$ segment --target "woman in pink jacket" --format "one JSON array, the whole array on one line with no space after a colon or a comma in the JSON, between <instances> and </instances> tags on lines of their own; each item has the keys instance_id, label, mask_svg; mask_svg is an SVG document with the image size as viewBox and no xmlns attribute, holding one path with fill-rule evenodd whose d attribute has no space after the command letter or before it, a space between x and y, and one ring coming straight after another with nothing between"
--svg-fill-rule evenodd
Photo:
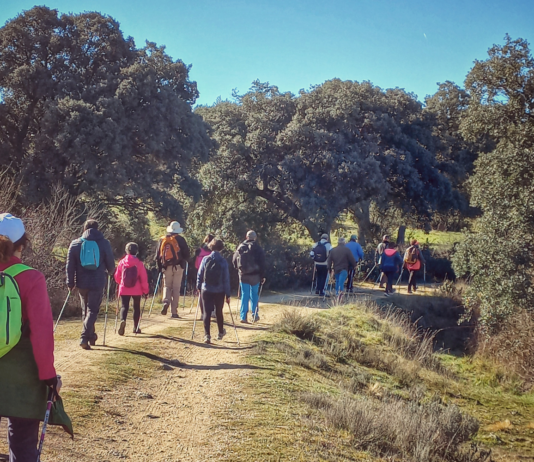
<instances>
[{"instance_id":1,"label":"woman in pink jacket","mask_svg":"<svg viewBox=\"0 0 534 462\"><path fill-rule=\"evenodd\" d=\"M141 296L147 296L149 291L147 273L143 263L137 258L138 244L131 242L126 245L125 250L127 254L119 263L114 276L117 284L119 284L119 294L122 304L120 315L121 322L118 332L120 336L124 335L127 316L129 309L130 298L133 298L134 318L134 324L133 333L141 333L141 329L137 329L139 324L140 314Z\"/></svg>"}]
</instances>

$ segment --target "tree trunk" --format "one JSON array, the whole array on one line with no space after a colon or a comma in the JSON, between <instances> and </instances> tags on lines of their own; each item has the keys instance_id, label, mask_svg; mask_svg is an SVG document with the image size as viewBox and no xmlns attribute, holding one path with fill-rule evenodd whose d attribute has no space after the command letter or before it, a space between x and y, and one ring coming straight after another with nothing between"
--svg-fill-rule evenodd
<instances>
[{"instance_id":1,"label":"tree trunk","mask_svg":"<svg viewBox=\"0 0 534 462\"><path fill-rule=\"evenodd\" d=\"M370 220L370 201L362 201L354 208L353 212L357 222L358 228L358 241L362 247L365 247L368 234L370 230L371 225Z\"/></svg>"},{"instance_id":2,"label":"tree trunk","mask_svg":"<svg viewBox=\"0 0 534 462\"><path fill-rule=\"evenodd\" d=\"M404 246L405 244L405 238L406 226L402 225L400 226L399 227L398 231L397 242L396 240L397 245Z\"/></svg>"}]
</instances>

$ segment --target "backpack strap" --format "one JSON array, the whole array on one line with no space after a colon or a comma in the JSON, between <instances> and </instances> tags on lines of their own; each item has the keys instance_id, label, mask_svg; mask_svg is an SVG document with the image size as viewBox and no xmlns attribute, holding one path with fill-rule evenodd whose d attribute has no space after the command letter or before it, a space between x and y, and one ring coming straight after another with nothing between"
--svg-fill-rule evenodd
<instances>
[{"instance_id":1,"label":"backpack strap","mask_svg":"<svg viewBox=\"0 0 534 462\"><path fill-rule=\"evenodd\" d=\"M14 278L23 272L29 270L34 269L26 265L20 264L15 264L1 271L10 277L15 285L17 291L20 295L20 291L19 289L18 284Z\"/></svg>"}]
</instances>

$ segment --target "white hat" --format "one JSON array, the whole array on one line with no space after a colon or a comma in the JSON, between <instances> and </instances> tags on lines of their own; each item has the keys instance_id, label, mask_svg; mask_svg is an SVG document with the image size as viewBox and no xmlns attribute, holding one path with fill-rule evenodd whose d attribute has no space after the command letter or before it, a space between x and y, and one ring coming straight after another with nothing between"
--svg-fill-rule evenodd
<instances>
[{"instance_id":1,"label":"white hat","mask_svg":"<svg viewBox=\"0 0 534 462\"><path fill-rule=\"evenodd\" d=\"M179 234L183 232L183 228L181 228L180 223L176 221L174 221L170 223L166 230L168 233Z\"/></svg>"},{"instance_id":2,"label":"white hat","mask_svg":"<svg viewBox=\"0 0 534 462\"><path fill-rule=\"evenodd\" d=\"M0 235L6 236L14 243L23 237L25 233L25 229L22 220L8 213L0 214Z\"/></svg>"}]
</instances>

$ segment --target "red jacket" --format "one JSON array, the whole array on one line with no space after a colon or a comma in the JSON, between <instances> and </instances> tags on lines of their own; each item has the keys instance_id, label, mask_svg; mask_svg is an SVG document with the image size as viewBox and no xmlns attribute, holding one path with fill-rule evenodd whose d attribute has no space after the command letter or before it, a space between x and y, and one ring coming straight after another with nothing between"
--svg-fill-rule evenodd
<instances>
[{"instance_id":1,"label":"red jacket","mask_svg":"<svg viewBox=\"0 0 534 462\"><path fill-rule=\"evenodd\" d=\"M38 369L40 380L46 380L56 377L56 372L54 366L54 352L53 319L51 307L44 275L38 271L33 269L20 273L15 279L19 287L21 299L23 324L29 323L30 337L33 353ZM22 263L20 259L14 256L6 263L0 263L0 271L5 269L15 264Z\"/></svg>"},{"instance_id":2,"label":"red jacket","mask_svg":"<svg viewBox=\"0 0 534 462\"><path fill-rule=\"evenodd\" d=\"M117 284L119 284L119 295L123 295L138 296L148 294L149 290L147 274L144 264L135 256L131 255L126 255L118 264L114 277ZM137 266L137 279L136 284L132 287L125 287L122 280L123 269L134 266Z\"/></svg>"}]
</instances>

